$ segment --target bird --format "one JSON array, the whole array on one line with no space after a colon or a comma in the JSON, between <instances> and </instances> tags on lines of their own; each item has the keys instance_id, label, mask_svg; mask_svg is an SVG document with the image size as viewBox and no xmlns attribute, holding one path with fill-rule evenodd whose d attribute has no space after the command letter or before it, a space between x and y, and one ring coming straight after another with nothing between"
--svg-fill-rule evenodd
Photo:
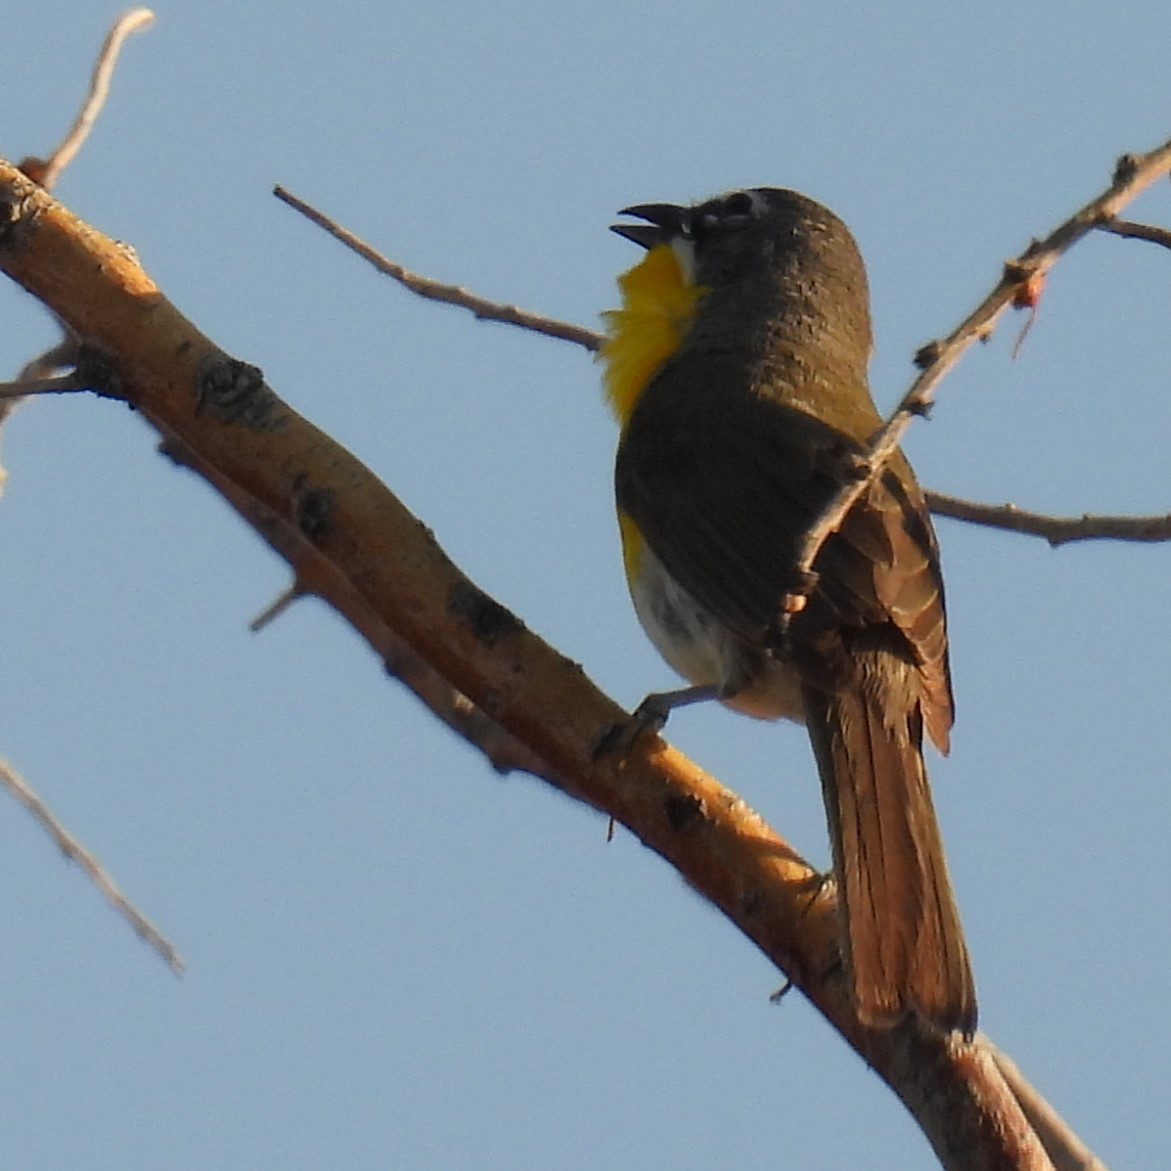
<instances>
[{"instance_id":1,"label":"bird","mask_svg":"<svg viewBox=\"0 0 1171 1171\"><path fill-rule=\"evenodd\" d=\"M810 585L796 571L801 542L842 484L864 468L868 444L882 423L870 394L867 371L873 346L866 270L848 227L825 206L791 189L759 187L729 192L695 204L649 203L624 208L612 230L646 250L639 263L619 278L620 307L604 314L603 384L620 429L614 480L624 570L637 618L657 651L689 686L648 696L638 713L661 727L671 709L710 699L755 718L796 720L807 728L824 797L842 927L839 950L858 1019L869 1028L892 1028L911 1016L937 1030L974 1035L978 1009L970 961L922 756L924 735L946 755L954 709L939 551L922 493L901 450L886 462L817 553Z\"/></svg>"}]
</instances>

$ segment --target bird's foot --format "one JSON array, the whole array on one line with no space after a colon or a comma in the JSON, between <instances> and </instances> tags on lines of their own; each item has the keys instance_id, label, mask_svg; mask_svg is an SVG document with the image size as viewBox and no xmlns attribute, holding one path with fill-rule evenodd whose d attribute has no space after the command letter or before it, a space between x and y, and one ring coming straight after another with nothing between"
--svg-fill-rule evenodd
<instances>
[{"instance_id":1,"label":"bird's foot","mask_svg":"<svg viewBox=\"0 0 1171 1171\"><path fill-rule=\"evenodd\" d=\"M627 756L643 734L649 732L656 734L663 730L672 711L676 708L720 698L722 693L717 685L700 685L667 692L648 694L627 720L611 726L601 737L594 751L594 760L612 754Z\"/></svg>"}]
</instances>

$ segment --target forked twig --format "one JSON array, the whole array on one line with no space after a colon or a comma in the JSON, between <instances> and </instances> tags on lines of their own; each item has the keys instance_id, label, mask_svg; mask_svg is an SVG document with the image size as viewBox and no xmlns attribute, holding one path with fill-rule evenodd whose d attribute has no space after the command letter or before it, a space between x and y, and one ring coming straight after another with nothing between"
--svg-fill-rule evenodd
<instances>
[{"instance_id":1,"label":"forked twig","mask_svg":"<svg viewBox=\"0 0 1171 1171\"><path fill-rule=\"evenodd\" d=\"M87 96L66 137L46 161L32 156L20 163L21 171L47 190L51 190L67 165L72 161L88 137L107 99L111 80L122 46L129 35L146 27L154 21L154 14L146 8L137 8L128 11L118 18L108 32L95 63ZM0 383L0 427L4 423L21 400L31 394L65 392L77 388L64 379L50 378L53 371L71 365L75 344L66 329L64 338L45 354L27 364L15 382ZM0 488L7 475L0 465Z\"/></svg>"},{"instance_id":2,"label":"forked twig","mask_svg":"<svg viewBox=\"0 0 1171 1171\"><path fill-rule=\"evenodd\" d=\"M1034 305L1045 276L1061 256L1089 232L1109 224L1124 206L1171 168L1171 140L1145 155L1124 155L1116 165L1110 188L1080 209L1042 241L1034 241L1017 259L1006 264L998 285L952 334L921 349L916 359L922 370L896 409L871 442L863 474L843 485L806 535L796 566L796 578L803 583L801 593L809 593L816 581L812 567L827 537L838 529L852 506L867 490L894 452L913 417L927 413L939 383L975 341L986 339L1003 313L1015 304ZM800 609L801 602L791 596L784 607L785 619ZM1028 294L1028 302L1021 301L1023 292Z\"/></svg>"},{"instance_id":3,"label":"forked twig","mask_svg":"<svg viewBox=\"0 0 1171 1171\"><path fill-rule=\"evenodd\" d=\"M1125 200L1117 195L1118 177L1115 186L1068 221L1041 244L1034 244L1020 260L1007 264L1004 279L982 305L944 342L927 347L926 359L932 363L916 381L886 427L898 421L899 429L880 455L876 446L865 469L873 475L890 454L913 414L924 412L936 385L972 341L988 335L997 317L1012 304L1033 309L1045 274L1061 253L1092 227L1171 246L1171 231L1115 220L1093 220L1104 208L1121 207ZM444 284L416 274L388 258L317 209L277 185L273 194L418 296L463 307L480 319L494 320L569 341L595 353L605 339L601 333L486 298L458 285ZM934 492L926 492L929 508L938 515L1043 538L1055 546L1079 540L1107 539L1149 542L1171 541L1171 516L1160 515L1125 517L1102 516L1058 517L1020 509L1011 504L991 505ZM1133 198L1139 189L1132 176L1124 198ZM1133 163L1128 155L1119 166L1124 173ZM1029 298L1022 298L1021 290L1029 290ZM1167 146L1152 154L1166 154ZM875 442L888 433L885 427ZM869 477L857 488L863 491Z\"/></svg>"}]
</instances>

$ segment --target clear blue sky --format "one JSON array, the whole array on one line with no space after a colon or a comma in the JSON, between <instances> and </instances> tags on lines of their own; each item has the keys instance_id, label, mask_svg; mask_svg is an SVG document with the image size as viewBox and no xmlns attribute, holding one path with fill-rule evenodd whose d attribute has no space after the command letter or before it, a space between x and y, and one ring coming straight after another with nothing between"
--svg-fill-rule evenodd
<instances>
[{"instance_id":1,"label":"clear blue sky","mask_svg":"<svg viewBox=\"0 0 1171 1171\"><path fill-rule=\"evenodd\" d=\"M932 1153L894 1098L799 997L768 1004L780 977L755 950L624 831L607 845L604 820L526 777L499 778L384 676L371 653L320 603L303 603L257 638L246 625L287 583L286 570L201 482L157 456L144 424L119 405L82 396L28 404L2 435L9 480L0 508L0 748L185 953L189 974L173 978L12 803L0 799L3 1164L26 1171L561 1168L931 1168ZM889 406L908 383L915 346L948 329L989 289L1001 263L1104 186L1116 156L1171 137L1171 9L1162 3L1037 3L585 3L160 3L156 27L129 44L101 125L57 191L76 212L133 247L175 303L229 351L263 368L276 391L365 460L426 522L463 569L628 705L672 680L635 624L621 580L609 487L614 433L584 352L410 298L270 197L281 182L417 270L571 320L594 325L636 250L606 231L617 207L764 183L797 187L833 206L854 228L870 266L878 341L874 394ZM930 763L989 1031L1110 1165L1159 1166L1167 1096L1170 687L1167 547L1045 545L941 521L959 712L952 758ZM924 483L947 492L1064 513L1167 510L1169 256L1148 245L1103 238L1082 246L1056 272L1022 356L1011 362L1012 327L968 358L908 447ZM4 21L0 151L9 158L50 150L71 118L115 4L43 0ZM739 791L815 862L826 861L823 815L804 733L710 710L677 717L672 739ZM0 287L0 378L55 340L51 323L24 294ZM1171 223L1166 185L1133 213Z\"/></svg>"}]
</instances>

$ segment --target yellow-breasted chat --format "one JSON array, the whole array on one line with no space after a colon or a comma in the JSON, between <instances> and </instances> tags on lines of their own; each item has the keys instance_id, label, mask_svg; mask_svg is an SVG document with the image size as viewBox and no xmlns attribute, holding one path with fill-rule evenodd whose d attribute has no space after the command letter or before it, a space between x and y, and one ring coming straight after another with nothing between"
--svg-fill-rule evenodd
<instances>
[{"instance_id":1,"label":"yellow-breasted chat","mask_svg":"<svg viewBox=\"0 0 1171 1171\"><path fill-rule=\"evenodd\" d=\"M832 212L794 191L755 187L693 205L649 204L623 209L641 222L616 225L614 230L647 250L643 260L619 279L622 307L605 315L609 334L601 352L607 396L621 427L615 481L625 571L637 616L659 653L691 686L650 698L655 712L712 697L752 717L797 719L808 728L822 785L843 922L842 953L861 1020L889 1027L913 1012L941 1029L974 1033L977 1010L969 959L952 891L922 755L923 732L945 753L953 714L942 581L936 542L919 487L901 452L889 462L824 544L814 565L817 581L803 609L782 621L782 605L795 585L799 545L881 423L868 391L867 370L872 344L866 272L851 233Z\"/></svg>"}]
</instances>

